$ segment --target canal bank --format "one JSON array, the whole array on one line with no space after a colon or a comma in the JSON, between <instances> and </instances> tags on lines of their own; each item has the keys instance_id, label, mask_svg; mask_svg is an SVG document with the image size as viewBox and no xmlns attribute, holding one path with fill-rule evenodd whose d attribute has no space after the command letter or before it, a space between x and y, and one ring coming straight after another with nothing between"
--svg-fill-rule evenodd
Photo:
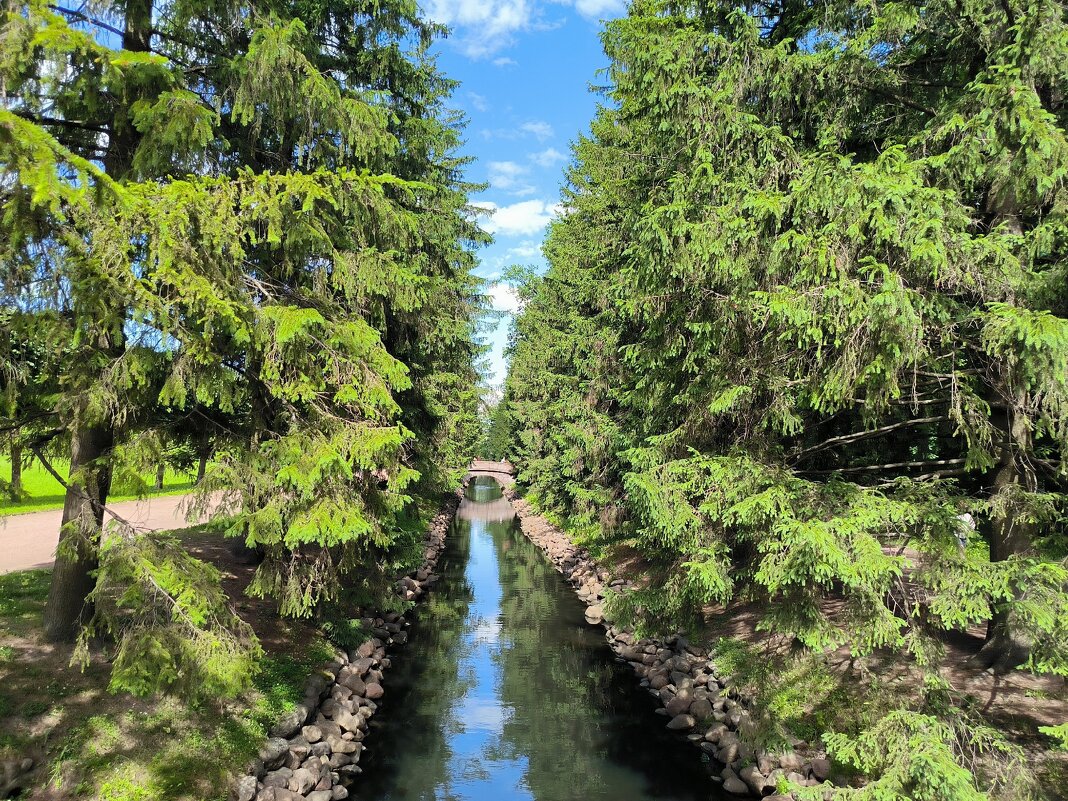
<instances>
[{"instance_id":1,"label":"canal bank","mask_svg":"<svg viewBox=\"0 0 1068 801\"><path fill-rule=\"evenodd\" d=\"M715 779L726 796L758 796L774 801L791 801L790 787L819 787L827 782L832 767L824 752L789 750L768 751L761 747L747 701L734 689L730 677L720 672L707 650L678 635L662 638L636 638L632 632L614 625L607 619L603 601L609 591L626 591L629 582L614 578L583 549L576 546L565 533L545 519L512 488L504 490L520 522L522 533L541 550L570 585L585 607L586 621L604 628L606 640L619 659L629 665L641 684L656 701L663 716L658 723L714 760Z\"/></svg>"}]
</instances>

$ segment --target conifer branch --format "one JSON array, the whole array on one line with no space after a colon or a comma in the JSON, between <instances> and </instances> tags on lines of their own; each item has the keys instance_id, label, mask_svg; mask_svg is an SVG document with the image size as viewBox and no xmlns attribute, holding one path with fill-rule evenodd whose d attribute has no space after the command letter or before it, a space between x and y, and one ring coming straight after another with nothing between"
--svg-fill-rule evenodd
<instances>
[{"instance_id":1,"label":"conifer branch","mask_svg":"<svg viewBox=\"0 0 1068 801\"><path fill-rule=\"evenodd\" d=\"M947 414L904 421L865 431L838 436L806 449L793 456L790 462L795 463L800 460L815 453L840 445L850 444L858 441L883 435L907 427L928 424L945 421L950 419Z\"/></svg>"}]
</instances>

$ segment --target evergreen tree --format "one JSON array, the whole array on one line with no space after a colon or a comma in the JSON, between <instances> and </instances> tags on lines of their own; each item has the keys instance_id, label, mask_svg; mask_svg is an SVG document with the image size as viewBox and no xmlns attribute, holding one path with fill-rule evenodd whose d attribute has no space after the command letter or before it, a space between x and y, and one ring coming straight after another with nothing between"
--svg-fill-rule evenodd
<instances>
[{"instance_id":1,"label":"evergreen tree","mask_svg":"<svg viewBox=\"0 0 1068 801\"><path fill-rule=\"evenodd\" d=\"M1063 521L1068 475L1068 274L1066 268L1065 12L1063 4L1046 0L1002 3L701 3L636 0L627 18L609 24L604 40L611 61L609 101L577 148L564 200L569 213L553 225L548 243L549 273L529 285L530 298L517 324L506 398L519 474L542 504L638 548L661 580L615 601L618 615L693 621L705 605L747 598L761 605L762 625L818 652L846 644L856 656L890 648L928 665L937 661L938 632L987 622L990 635L979 664L1068 674L1068 603ZM917 776L904 768L892 779L898 792ZM870 735L879 743L901 720Z\"/></svg>"},{"instance_id":2,"label":"evergreen tree","mask_svg":"<svg viewBox=\"0 0 1068 801\"><path fill-rule=\"evenodd\" d=\"M269 4L128 3L88 13L34 2L10 6L4 22L2 76L8 100L0 115L0 161L4 169L3 292L6 306L42 310L32 336L62 349L57 436L71 432L71 479L47 616L49 636L67 638L83 623L86 598L96 602L95 630L125 638L114 670L118 682L140 690L215 668L218 686L229 686L241 673L225 667L228 658L249 651L249 635L228 612L212 572L192 565L176 543L162 538L149 542L122 527L100 538L110 478L137 449L125 446L131 434L165 426L150 410L210 408L225 416L247 410L247 440L226 450L200 486L201 505L220 490L231 533L267 554L250 592L277 597L283 614L308 615L346 588L368 592L381 585L417 540L416 498L428 499L455 473L473 438L475 288L469 246L478 241L455 156L457 125L442 108L450 87L424 53L436 29L420 21L413 1L381 3ZM213 657L198 661L190 640Z\"/></svg>"}]
</instances>

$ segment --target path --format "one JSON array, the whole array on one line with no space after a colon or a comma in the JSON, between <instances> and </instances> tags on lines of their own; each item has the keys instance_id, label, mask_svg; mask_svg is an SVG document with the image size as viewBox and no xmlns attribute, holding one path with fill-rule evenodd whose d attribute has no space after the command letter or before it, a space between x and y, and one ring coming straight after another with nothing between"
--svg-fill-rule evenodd
<instances>
[{"instance_id":1,"label":"path","mask_svg":"<svg viewBox=\"0 0 1068 801\"><path fill-rule=\"evenodd\" d=\"M62 509L55 509L0 517L0 574L21 570L48 567L53 563L62 515ZM187 526L183 504L188 495L169 495L134 501L119 502L108 506L138 528L148 530L169 530Z\"/></svg>"}]
</instances>

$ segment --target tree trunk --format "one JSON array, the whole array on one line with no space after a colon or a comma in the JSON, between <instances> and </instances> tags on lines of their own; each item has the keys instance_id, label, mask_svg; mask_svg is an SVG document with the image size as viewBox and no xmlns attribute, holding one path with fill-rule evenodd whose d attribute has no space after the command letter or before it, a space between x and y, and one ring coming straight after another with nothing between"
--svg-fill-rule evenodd
<instances>
[{"instance_id":1,"label":"tree trunk","mask_svg":"<svg viewBox=\"0 0 1068 801\"><path fill-rule=\"evenodd\" d=\"M164 486L166 468L166 464L161 460L157 467L155 479L155 489L160 492Z\"/></svg>"},{"instance_id":2,"label":"tree trunk","mask_svg":"<svg viewBox=\"0 0 1068 801\"><path fill-rule=\"evenodd\" d=\"M12 501L16 502L22 498L22 447L14 433L11 437L10 450L10 457L11 463L9 493Z\"/></svg>"},{"instance_id":3,"label":"tree trunk","mask_svg":"<svg viewBox=\"0 0 1068 801\"><path fill-rule=\"evenodd\" d=\"M1008 603L995 603L993 614L988 624L986 641L980 650L970 661L971 665L984 669L990 668L999 673L1008 672L1027 660L1030 644L1014 629ZM1034 474L1027 468L1021 458L1030 451L1030 430L1023 415L1010 408L1008 412L1008 421L1001 451L1000 465L993 484L993 495L1003 492L1013 485L1022 485L1026 491L1035 491L1037 484ZM1004 561L1014 556L1026 555L1033 550L1033 526L1017 518L1009 504L992 522L990 557L992 562ZM1025 398L1017 396L1017 408L1021 408Z\"/></svg>"},{"instance_id":4,"label":"tree trunk","mask_svg":"<svg viewBox=\"0 0 1068 801\"><path fill-rule=\"evenodd\" d=\"M199 451L199 459L196 480L198 486L204 479L206 472L206 467L210 452L210 430L206 427L202 430Z\"/></svg>"},{"instance_id":5,"label":"tree trunk","mask_svg":"<svg viewBox=\"0 0 1068 801\"><path fill-rule=\"evenodd\" d=\"M86 599L96 583L92 573L97 567L104 508L110 488L111 476L110 457L115 441L115 430L111 421L86 421L83 407L81 414L75 415L72 433L71 477L81 472L81 482L71 481L66 495L56 558L44 615L46 638L57 643L73 641L80 625L88 618ZM134 96L116 107L110 126L107 152L103 161L105 170L114 180L121 180L129 174L140 135L132 123L130 107L138 98ZM152 23L152 0L128 0L122 46L127 51L144 53L150 50ZM107 321L95 332L100 349L117 359L125 349L123 326L126 316L124 307L116 310L117 319L109 329Z\"/></svg>"},{"instance_id":6,"label":"tree trunk","mask_svg":"<svg viewBox=\"0 0 1068 801\"><path fill-rule=\"evenodd\" d=\"M97 567L99 542L103 519L104 506L110 486L111 470L108 461L114 442L113 430L110 426L96 427L79 425L74 433L71 460L71 482L65 498L59 543L44 616L46 637L53 642L72 641L85 617L86 598L95 585L92 573Z\"/></svg>"}]
</instances>

